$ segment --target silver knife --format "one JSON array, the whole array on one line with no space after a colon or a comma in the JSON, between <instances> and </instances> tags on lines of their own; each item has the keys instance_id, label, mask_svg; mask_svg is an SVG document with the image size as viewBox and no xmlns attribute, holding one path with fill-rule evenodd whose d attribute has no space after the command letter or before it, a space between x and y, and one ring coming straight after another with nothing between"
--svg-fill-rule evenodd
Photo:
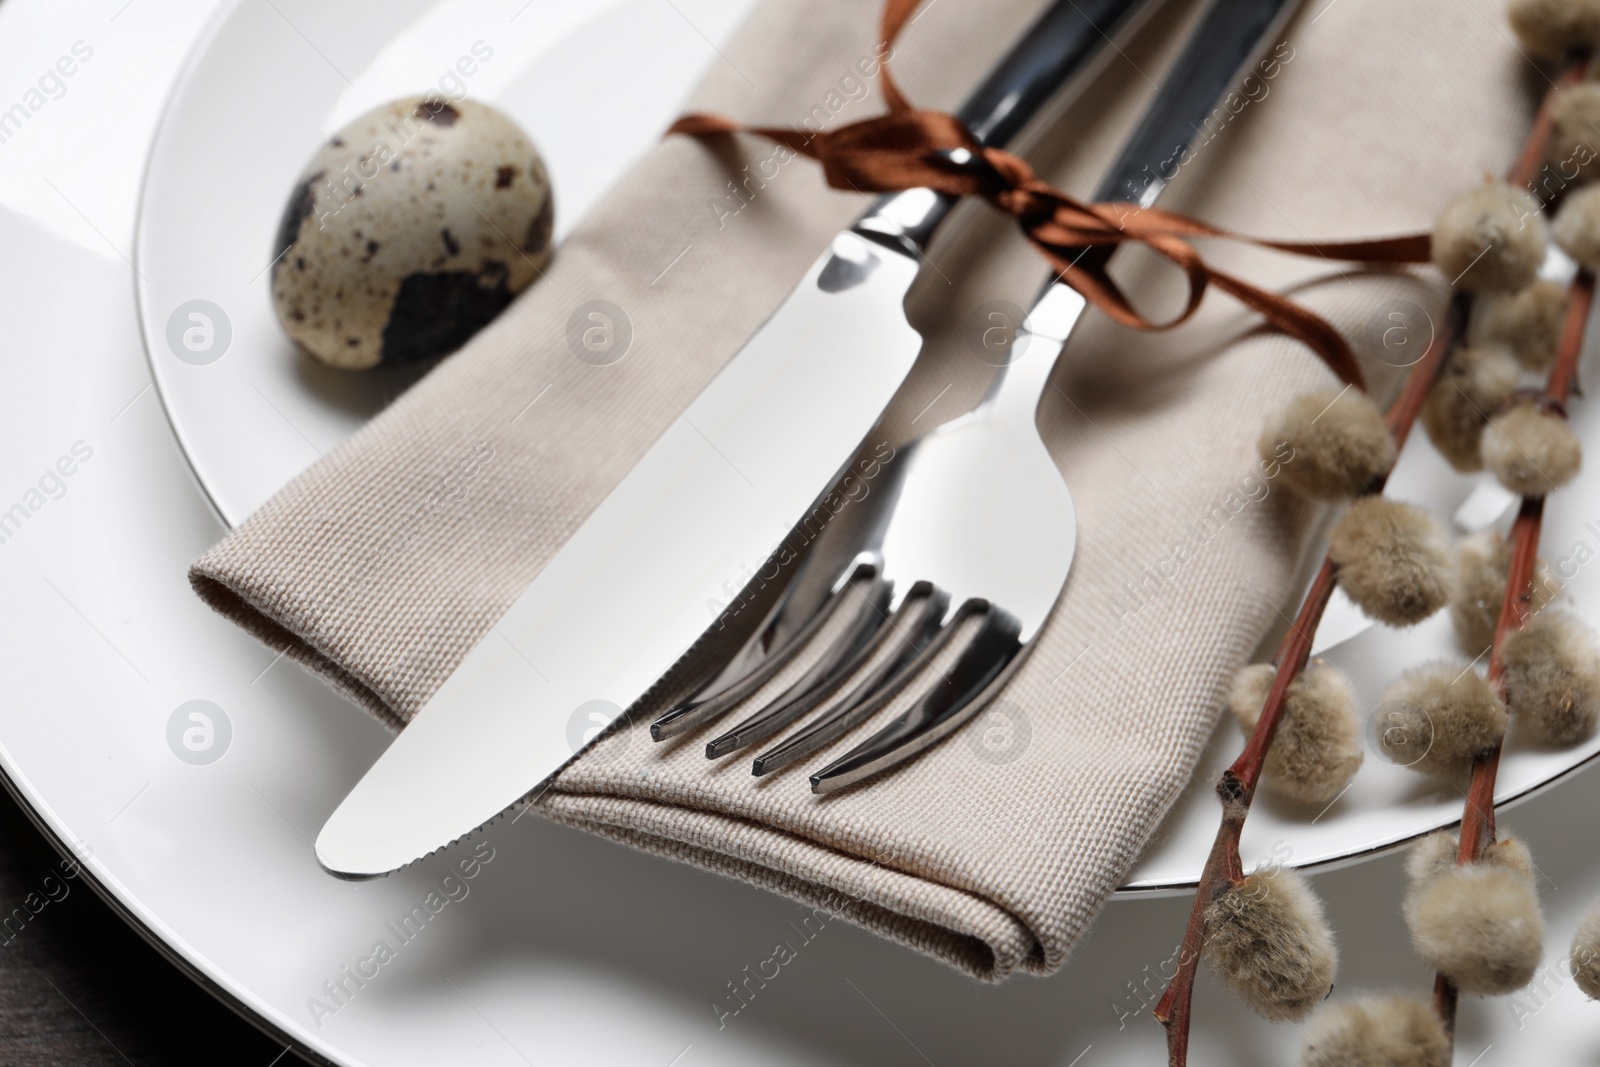
<instances>
[{"instance_id":1,"label":"silver knife","mask_svg":"<svg viewBox=\"0 0 1600 1067\"><path fill-rule=\"evenodd\" d=\"M924 188L883 197L817 260L794 291L607 497L421 710L328 819L314 846L321 865L342 877L371 877L399 869L471 832L538 789L575 757L568 730L574 716L613 718L635 703L714 622L706 608L769 556L792 526L841 475L921 352L921 337L907 322L902 304L929 242L956 202ZM998 146L1011 142L1061 87L1102 56L1152 0L1058 0L1042 14L958 113L981 142Z\"/></svg>"}]
</instances>

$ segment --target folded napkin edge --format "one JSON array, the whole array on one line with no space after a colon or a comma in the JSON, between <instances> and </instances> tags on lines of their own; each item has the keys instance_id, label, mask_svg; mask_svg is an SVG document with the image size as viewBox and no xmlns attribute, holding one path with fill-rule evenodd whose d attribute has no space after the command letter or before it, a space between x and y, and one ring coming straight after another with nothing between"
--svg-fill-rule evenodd
<instances>
[{"instance_id":1,"label":"folded napkin edge","mask_svg":"<svg viewBox=\"0 0 1600 1067\"><path fill-rule=\"evenodd\" d=\"M938 890L962 896L988 915L999 931L1009 927L1009 937L954 929L948 910L936 920L912 915L866 889L855 895L803 876L771 856L755 861L664 833L659 825L648 830L607 819L588 809L561 803L591 799L613 802L635 798L550 792L534 808L542 818L677 862L772 892L813 909L821 909L860 928L933 958L965 976L987 983L998 983L1018 972L1042 976L1049 975L1040 938L1015 915L985 898L938 883ZM925 892L934 882L784 833L785 840L866 868L876 868ZM715 813L715 819L728 823L749 822ZM668 806L641 799L636 803L668 810Z\"/></svg>"},{"instance_id":2,"label":"folded napkin edge","mask_svg":"<svg viewBox=\"0 0 1600 1067\"><path fill-rule=\"evenodd\" d=\"M337 693L358 704L393 733L398 733L406 724L396 711L384 701L373 687L342 666L324 649L318 648L313 636L298 631L253 597L250 592L228 581L222 574L207 567L209 554L191 565L187 575L191 588L204 603L273 650L303 666Z\"/></svg>"}]
</instances>

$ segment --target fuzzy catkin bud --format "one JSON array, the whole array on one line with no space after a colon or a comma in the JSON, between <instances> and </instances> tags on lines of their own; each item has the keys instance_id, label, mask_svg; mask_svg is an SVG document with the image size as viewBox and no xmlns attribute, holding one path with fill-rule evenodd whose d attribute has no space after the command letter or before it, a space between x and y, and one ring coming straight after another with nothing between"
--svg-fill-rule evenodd
<instances>
[{"instance_id":1,"label":"fuzzy catkin bud","mask_svg":"<svg viewBox=\"0 0 1600 1067\"><path fill-rule=\"evenodd\" d=\"M1544 58L1560 58L1572 49L1600 44L1600 0L1512 0L1508 12L1511 25L1526 50Z\"/></svg>"},{"instance_id":2,"label":"fuzzy catkin bud","mask_svg":"<svg viewBox=\"0 0 1600 1067\"><path fill-rule=\"evenodd\" d=\"M1393 994L1380 997L1367 997L1322 1007L1305 1028L1301 1067L1450 1067L1451 1044L1428 1000L1415 995Z\"/></svg>"},{"instance_id":3,"label":"fuzzy catkin bud","mask_svg":"<svg viewBox=\"0 0 1600 1067\"><path fill-rule=\"evenodd\" d=\"M1570 954L1571 972L1577 985L1591 999L1600 1000L1600 901L1596 901L1581 920L1572 944Z\"/></svg>"},{"instance_id":4,"label":"fuzzy catkin bud","mask_svg":"<svg viewBox=\"0 0 1600 1067\"><path fill-rule=\"evenodd\" d=\"M1575 260L1591 270L1600 269L1600 187L1589 186L1574 191L1564 200L1553 225L1552 232L1557 244Z\"/></svg>"},{"instance_id":5,"label":"fuzzy catkin bud","mask_svg":"<svg viewBox=\"0 0 1600 1067\"><path fill-rule=\"evenodd\" d=\"M1225 888L1205 909L1203 956L1232 992L1263 1017L1279 1021L1304 1019L1329 992L1337 969L1337 950L1320 901L1300 874L1287 868L1264 868Z\"/></svg>"},{"instance_id":6,"label":"fuzzy catkin bud","mask_svg":"<svg viewBox=\"0 0 1600 1067\"><path fill-rule=\"evenodd\" d=\"M1570 746L1591 737L1600 719L1600 662L1591 633L1569 613L1553 610L1534 615L1523 627L1507 635L1501 653L1504 670L1502 680L1507 707L1520 726L1540 742Z\"/></svg>"},{"instance_id":7,"label":"fuzzy catkin bud","mask_svg":"<svg viewBox=\"0 0 1600 1067\"><path fill-rule=\"evenodd\" d=\"M1431 442L1457 471L1467 473L1482 469L1481 436L1490 416L1502 407L1518 386L1519 371L1515 360L1504 351L1494 348L1462 348L1453 353L1429 392L1421 412L1421 420Z\"/></svg>"},{"instance_id":8,"label":"fuzzy catkin bud","mask_svg":"<svg viewBox=\"0 0 1600 1067\"><path fill-rule=\"evenodd\" d=\"M1511 559L1510 545L1498 531L1486 530L1465 539L1457 547L1456 589L1450 608L1453 627L1461 651L1476 658L1490 648L1505 599L1507 577ZM1562 586L1543 559L1536 561L1532 592L1531 609L1537 613L1559 593Z\"/></svg>"},{"instance_id":9,"label":"fuzzy catkin bud","mask_svg":"<svg viewBox=\"0 0 1600 1067\"><path fill-rule=\"evenodd\" d=\"M1487 845L1482 851L1479 863L1505 869L1519 874L1532 883L1535 876L1535 869L1528 847L1519 839L1511 837L1503 837Z\"/></svg>"},{"instance_id":10,"label":"fuzzy catkin bud","mask_svg":"<svg viewBox=\"0 0 1600 1067\"><path fill-rule=\"evenodd\" d=\"M1500 182L1489 182L1452 200L1438 217L1433 237L1433 260L1450 284L1475 292L1508 292L1522 289L1534 281L1544 257L1549 236L1538 199L1526 191Z\"/></svg>"},{"instance_id":11,"label":"fuzzy catkin bud","mask_svg":"<svg viewBox=\"0 0 1600 1067\"><path fill-rule=\"evenodd\" d=\"M1543 955L1544 923L1532 879L1514 869L1488 864L1475 864L1450 868L1407 895L1404 911L1415 949L1426 964L1451 979L1463 993L1489 995L1508 993L1524 987L1531 979Z\"/></svg>"},{"instance_id":12,"label":"fuzzy catkin bud","mask_svg":"<svg viewBox=\"0 0 1600 1067\"><path fill-rule=\"evenodd\" d=\"M1437 877L1457 867L1459 839L1452 831L1437 831L1418 840L1407 853L1408 896L1418 894ZM1533 881L1534 869L1529 849L1518 839L1508 836L1489 843L1482 851L1478 863L1511 871Z\"/></svg>"},{"instance_id":13,"label":"fuzzy catkin bud","mask_svg":"<svg viewBox=\"0 0 1600 1067\"><path fill-rule=\"evenodd\" d=\"M1579 180L1588 181L1600 175L1600 135L1594 131L1600 124L1600 87L1590 82L1558 89L1553 95L1550 112L1552 127L1545 160L1565 176L1576 176Z\"/></svg>"},{"instance_id":14,"label":"fuzzy catkin bud","mask_svg":"<svg viewBox=\"0 0 1600 1067\"><path fill-rule=\"evenodd\" d=\"M1293 458L1282 464L1280 478L1290 489L1316 499L1331 500L1354 496L1391 468L1397 451L1381 412L1366 394L1350 388L1321 391L1296 398L1266 426L1257 444L1262 459L1271 462L1281 458L1281 445L1291 446Z\"/></svg>"},{"instance_id":15,"label":"fuzzy catkin bud","mask_svg":"<svg viewBox=\"0 0 1600 1067\"><path fill-rule=\"evenodd\" d=\"M1543 496L1568 484L1582 467L1582 448L1579 439L1562 415L1541 409L1534 403L1524 402L1492 417L1482 436L1481 448L1484 464L1508 490L1523 496Z\"/></svg>"},{"instance_id":16,"label":"fuzzy catkin bud","mask_svg":"<svg viewBox=\"0 0 1600 1067\"><path fill-rule=\"evenodd\" d=\"M1477 346L1498 346L1506 349L1525 367L1531 370L1545 370L1553 363L1564 326L1569 300L1566 288L1558 283L1541 280L1515 293L1502 295L1489 302L1473 328L1472 343Z\"/></svg>"},{"instance_id":17,"label":"fuzzy catkin bud","mask_svg":"<svg viewBox=\"0 0 1600 1067\"><path fill-rule=\"evenodd\" d=\"M1377 741L1390 761L1428 774L1453 775L1466 771L1477 756L1490 749L1504 736L1508 719L1503 703L1486 681L1472 670L1470 664L1436 663L1412 669L1391 685L1384 695Z\"/></svg>"},{"instance_id":18,"label":"fuzzy catkin bud","mask_svg":"<svg viewBox=\"0 0 1600 1067\"><path fill-rule=\"evenodd\" d=\"M1263 765L1262 787L1272 793L1298 803L1327 805L1346 788L1364 759L1353 691L1343 675L1329 666L1314 663L1296 677L1290 686L1274 737ZM1236 678L1230 694L1230 708L1243 731L1248 735L1255 727L1277 670L1270 664L1258 664L1245 667Z\"/></svg>"},{"instance_id":19,"label":"fuzzy catkin bud","mask_svg":"<svg viewBox=\"0 0 1600 1067\"><path fill-rule=\"evenodd\" d=\"M1491 646L1504 601L1511 553L1509 544L1497 530L1487 530L1463 540L1457 547L1456 589L1450 608L1453 629L1459 646L1464 653L1476 658Z\"/></svg>"},{"instance_id":20,"label":"fuzzy catkin bud","mask_svg":"<svg viewBox=\"0 0 1600 1067\"><path fill-rule=\"evenodd\" d=\"M1453 593L1454 573L1446 536L1432 517L1416 506L1378 496L1369 496L1356 500L1338 520L1328 535L1328 555L1337 568L1337 581L1351 599L1368 617L1393 626L1409 626L1424 620L1448 604Z\"/></svg>"},{"instance_id":21,"label":"fuzzy catkin bud","mask_svg":"<svg viewBox=\"0 0 1600 1067\"><path fill-rule=\"evenodd\" d=\"M1440 830L1421 838L1406 852L1406 870L1409 896L1418 892L1435 878L1456 866L1459 842L1458 837L1450 831Z\"/></svg>"}]
</instances>

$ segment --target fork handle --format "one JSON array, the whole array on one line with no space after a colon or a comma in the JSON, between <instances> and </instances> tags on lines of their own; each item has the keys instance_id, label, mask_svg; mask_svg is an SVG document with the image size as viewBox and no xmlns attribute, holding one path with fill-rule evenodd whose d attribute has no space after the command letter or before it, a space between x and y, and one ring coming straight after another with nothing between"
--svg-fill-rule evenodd
<instances>
[{"instance_id":1,"label":"fork handle","mask_svg":"<svg viewBox=\"0 0 1600 1067\"><path fill-rule=\"evenodd\" d=\"M1095 197L1098 201L1124 200L1149 207L1176 173L1197 141L1201 148L1224 130L1233 113L1222 106L1232 88L1242 87L1248 95L1248 78L1276 30L1281 30L1300 6L1299 0L1215 0L1191 42L1164 79L1163 84L1116 161L1102 179ZM1256 77L1260 86L1274 76Z\"/></svg>"},{"instance_id":2,"label":"fork handle","mask_svg":"<svg viewBox=\"0 0 1600 1067\"><path fill-rule=\"evenodd\" d=\"M1057 0L1043 12L956 112L981 144L1000 148L1011 142L1069 80L1110 48L1111 38L1123 29L1134 13L1154 0ZM914 255L925 252L935 232L959 199L922 188L881 196L853 227L868 238L898 246Z\"/></svg>"},{"instance_id":3,"label":"fork handle","mask_svg":"<svg viewBox=\"0 0 1600 1067\"><path fill-rule=\"evenodd\" d=\"M1094 199L1101 201L1126 200L1147 208L1156 202L1198 138L1202 145L1219 134L1212 121L1229 88L1248 76L1257 57L1300 7L1302 0L1215 0L1101 183ZM1031 416L1037 408L1060 351L1086 311L1087 300L1053 276L1047 280L1023 323L1003 323L1018 343L1013 362L1000 368L983 404L995 410L1021 408ZM1077 261L1083 267L1105 267L1117 250L1116 244L1086 249ZM1025 330L1029 348L1020 348Z\"/></svg>"}]
</instances>

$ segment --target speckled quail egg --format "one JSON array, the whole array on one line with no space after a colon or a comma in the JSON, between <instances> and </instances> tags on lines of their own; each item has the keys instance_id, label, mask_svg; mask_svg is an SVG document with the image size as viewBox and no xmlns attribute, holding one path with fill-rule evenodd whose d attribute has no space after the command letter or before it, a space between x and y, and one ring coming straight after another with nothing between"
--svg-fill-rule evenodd
<instances>
[{"instance_id":1,"label":"speckled quail egg","mask_svg":"<svg viewBox=\"0 0 1600 1067\"><path fill-rule=\"evenodd\" d=\"M551 253L553 202L548 173L534 145L508 117L479 102L414 96L369 111L337 132L312 158L296 184L280 223L270 289L276 314L289 336L315 359L340 369L364 369L438 357L454 350L495 317L540 274Z\"/></svg>"}]
</instances>

